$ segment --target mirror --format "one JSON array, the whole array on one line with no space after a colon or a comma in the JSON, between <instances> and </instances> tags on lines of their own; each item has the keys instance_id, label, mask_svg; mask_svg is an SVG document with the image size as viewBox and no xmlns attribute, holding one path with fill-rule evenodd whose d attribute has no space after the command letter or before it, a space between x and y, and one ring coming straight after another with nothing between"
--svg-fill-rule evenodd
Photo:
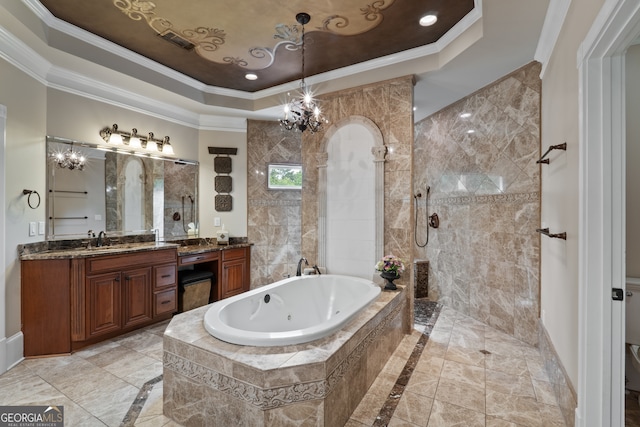
<instances>
[{"instance_id":1,"label":"mirror","mask_svg":"<svg viewBox=\"0 0 640 427\"><path fill-rule=\"evenodd\" d=\"M47 240L82 238L104 231L108 235L117 236L154 233L159 240L173 240L188 237L198 237L198 179L199 167L197 162L101 147L92 144L47 136Z\"/></svg>"}]
</instances>

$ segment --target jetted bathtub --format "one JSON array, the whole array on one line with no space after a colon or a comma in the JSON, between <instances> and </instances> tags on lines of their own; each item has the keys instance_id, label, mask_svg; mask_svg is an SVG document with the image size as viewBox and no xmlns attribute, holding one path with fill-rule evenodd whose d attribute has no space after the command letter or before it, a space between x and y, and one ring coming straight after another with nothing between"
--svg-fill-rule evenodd
<instances>
[{"instance_id":1,"label":"jetted bathtub","mask_svg":"<svg viewBox=\"0 0 640 427\"><path fill-rule=\"evenodd\" d=\"M361 278L339 275L310 275L290 278L213 303L204 316L204 328L213 336L221 340L234 344L256 346L280 346L304 343L327 336L340 329L377 298L381 291L380 287L371 281Z\"/></svg>"}]
</instances>

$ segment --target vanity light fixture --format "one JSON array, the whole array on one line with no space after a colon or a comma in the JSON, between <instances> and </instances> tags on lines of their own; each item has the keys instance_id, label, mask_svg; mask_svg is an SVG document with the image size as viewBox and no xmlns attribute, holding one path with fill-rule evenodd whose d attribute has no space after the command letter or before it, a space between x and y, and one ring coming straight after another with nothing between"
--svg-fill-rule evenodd
<instances>
[{"instance_id":1,"label":"vanity light fixture","mask_svg":"<svg viewBox=\"0 0 640 427\"><path fill-rule=\"evenodd\" d=\"M169 136L166 136L162 139L155 139L153 132L149 132L147 137L139 135L137 129L133 128L131 133L119 130L116 123L111 128L107 127L101 130L99 133L103 140L110 146L123 146L128 148L139 154L160 152L166 155L175 155L174 151L171 145Z\"/></svg>"},{"instance_id":2,"label":"vanity light fixture","mask_svg":"<svg viewBox=\"0 0 640 427\"><path fill-rule=\"evenodd\" d=\"M302 69L302 78L300 84L300 88L299 95L284 105L284 117L280 120L281 126L288 130L294 130L302 132L308 129L312 133L318 132L321 128L323 123L329 123L322 115L321 111L312 94L305 82L305 34L304 25L310 21L310 15L306 13L298 13L295 20L302 26L301 43Z\"/></svg>"}]
</instances>

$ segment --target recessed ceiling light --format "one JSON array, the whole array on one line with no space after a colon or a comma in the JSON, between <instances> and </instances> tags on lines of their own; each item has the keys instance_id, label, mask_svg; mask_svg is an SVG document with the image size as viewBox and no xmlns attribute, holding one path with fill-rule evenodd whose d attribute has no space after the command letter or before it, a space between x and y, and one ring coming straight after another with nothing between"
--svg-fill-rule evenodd
<instances>
[{"instance_id":1,"label":"recessed ceiling light","mask_svg":"<svg viewBox=\"0 0 640 427\"><path fill-rule=\"evenodd\" d=\"M257 80L258 78L258 76L256 74L252 73L247 73L245 76L246 79L249 80Z\"/></svg>"},{"instance_id":2,"label":"recessed ceiling light","mask_svg":"<svg viewBox=\"0 0 640 427\"><path fill-rule=\"evenodd\" d=\"M431 15L426 15L421 18L419 22L421 26L430 26L436 23L437 19L437 15L433 15L429 14Z\"/></svg>"}]
</instances>

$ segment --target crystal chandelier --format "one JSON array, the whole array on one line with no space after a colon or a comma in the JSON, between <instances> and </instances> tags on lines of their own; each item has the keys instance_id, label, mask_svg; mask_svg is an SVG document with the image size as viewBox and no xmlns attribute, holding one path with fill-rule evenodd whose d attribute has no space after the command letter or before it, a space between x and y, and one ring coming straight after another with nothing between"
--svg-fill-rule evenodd
<instances>
[{"instance_id":1,"label":"crystal chandelier","mask_svg":"<svg viewBox=\"0 0 640 427\"><path fill-rule=\"evenodd\" d=\"M302 79L300 83L300 92L298 97L290 100L284 107L284 117L280 120L281 126L288 130L294 130L302 132L308 129L312 133L318 132L321 128L323 123L329 122L323 117L319 108L305 82L305 34L304 25L310 21L310 15L306 13L297 13L296 20L302 27L301 45L302 59Z\"/></svg>"},{"instance_id":2,"label":"crystal chandelier","mask_svg":"<svg viewBox=\"0 0 640 427\"><path fill-rule=\"evenodd\" d=\"M79 151L74 150L72 147L64 151L53 153L52 152L51 157L56 165L61 168L65 168L71 170L83 170L86 162L86 156Z\"/></svg>"}]
</instances>

